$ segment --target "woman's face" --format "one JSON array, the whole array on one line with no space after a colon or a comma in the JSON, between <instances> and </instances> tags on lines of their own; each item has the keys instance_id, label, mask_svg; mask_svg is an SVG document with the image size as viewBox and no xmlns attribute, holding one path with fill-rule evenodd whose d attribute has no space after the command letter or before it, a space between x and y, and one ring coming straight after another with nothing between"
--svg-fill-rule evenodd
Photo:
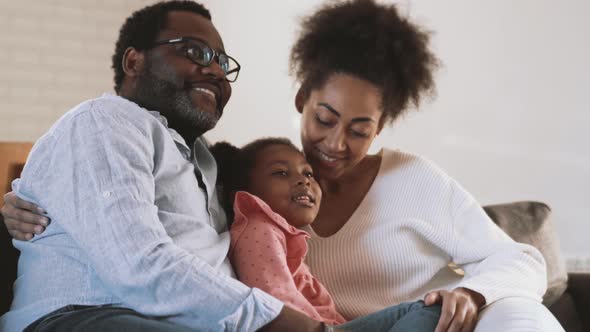
<instances>
[{"instance_id":1,"label":"woman's face","mask_svg":"<svg viewBox=\"0 0 590 332\"><path fill-rule=\"evenodd\" d=\"M335 180L351 171L365 157L372 142L383 126L382 97L379 88L368 81L345 74L333 74L320 89L312 90L307 100L302 100L301 94L297 95L296 106L302 114L301 131L301 137L303 149L318 178L330 180Z\"/></svg>"},{"instance_id":2,"label":"woman's face","mask_svg":"<svg viewBox=\"0 0 590 332\"><path fill-rule=\"evenodd\" d=\"M321 189L313 177L312 169L301 152L289 146L281 144L275 144L264 148L256 153L255 166L250 173L250 183L248 191L262 199L277 213L286 219L288 223L297 228L310 224L314 221L318 213L321 200Z\"/></svg>"}]
</instances>

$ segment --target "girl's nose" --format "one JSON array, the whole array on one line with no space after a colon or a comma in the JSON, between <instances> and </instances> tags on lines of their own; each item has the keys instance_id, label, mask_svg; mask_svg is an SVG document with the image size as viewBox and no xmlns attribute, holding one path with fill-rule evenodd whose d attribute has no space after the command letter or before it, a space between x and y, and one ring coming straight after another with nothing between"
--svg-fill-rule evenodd
<instances>
[{"instance_id":1,"label":"girl's nose","mask_svg":"<svg viewBox=\"0 0 590 332\"><path fill-rule=\"evenodd\" d=\"M303 185L309 186L311 182L310 181L309 177L302 175L301 174L298 180L297 179L297 184L298 186Z\"/></svg>"}]
</instances>

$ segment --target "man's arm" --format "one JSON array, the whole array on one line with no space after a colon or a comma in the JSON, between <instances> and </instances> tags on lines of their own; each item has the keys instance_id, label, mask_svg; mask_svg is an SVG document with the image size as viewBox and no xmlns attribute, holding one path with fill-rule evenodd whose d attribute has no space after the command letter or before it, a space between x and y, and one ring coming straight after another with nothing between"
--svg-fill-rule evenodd
<instances>
[{"instance_id":1,"label":"man's arm","mask_svg":"<svg viewBox=\"0 0 590 332\"><path fill-rule=\"evenodd\" d=\"M9 192L4 195L4 204L0 210L0 222L4 223L9 234L14 238L18 240L25 241L32 239L35 234L41 234L49 223L49 219L42 215L46 213L46 212L34 204L21 199L13 192Z\"/></svg>"},{"instance_id":2,"label":"man's arm","mask_svg":"<svg viewBox=\"0 0 590 332\"><path fill-rule=\"evenodd\" d=\"M201 259L176 246L166 232L158 217L158 208L154 204L156 191L153 175L153 145L148 134L124 119L108 122L108 112L94 110L78 115L46 137L43 145L34 149L16 191L23 198L36 198L36 203L50 211L50 216L73 240L89 259L89 263L103 283L122 301L122 305L151 316L168 316L170 321L200 329L215 330L254 330L274 319L283 307L278 301L260 291L250 289L237 281L215 270Z\"/></svg>"}]
</instances>

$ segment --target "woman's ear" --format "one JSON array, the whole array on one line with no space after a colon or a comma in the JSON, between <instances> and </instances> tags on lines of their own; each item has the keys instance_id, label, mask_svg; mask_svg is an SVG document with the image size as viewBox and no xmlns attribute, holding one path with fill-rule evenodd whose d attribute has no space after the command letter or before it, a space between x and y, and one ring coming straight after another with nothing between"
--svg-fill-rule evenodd
<instances>
[{"instance_id":1,"label":"woman's ear","mask_svg":"<svg viewBox=\"0 0 590 332\"><path fill-rule=\"evenodd\" d=\"M305 102L306 102L304 94L303 89L300 87L296 95L295 100L295 104L296 108L299 113L302 113Z\"/></svg>"},{"instance_id":2,"label":"woman's ear","mask_svg":"<svg viewBox=\"0 0 590 332\"><path fill-rule=\"evenodd\" d=\"M138 51L132 47L128 47L125 51L122 61L122 67L124 72L126 76L133 77L137 76L143 70L144 62L144 53Z\"/></svg>"}]
</instances>

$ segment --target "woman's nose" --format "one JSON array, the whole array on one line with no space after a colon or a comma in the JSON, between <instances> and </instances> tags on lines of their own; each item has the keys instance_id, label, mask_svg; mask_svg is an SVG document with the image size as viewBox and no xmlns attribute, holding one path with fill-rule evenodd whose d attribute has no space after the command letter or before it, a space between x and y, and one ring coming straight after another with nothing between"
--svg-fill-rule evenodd
<instances>
[{"instance_id":1,"label":"woman's nose","mask_svg":"<svg viewBox=\"0 0 590 332\"><path fill-rule=\"evenodd\" d=\"M330 134L326 136L325 140L326 146L329 150L328 153L333 152L331 153L344 151L346 148L345 139L345 135L338 129L334 129Z\"/></svg>"}]
</instances>

